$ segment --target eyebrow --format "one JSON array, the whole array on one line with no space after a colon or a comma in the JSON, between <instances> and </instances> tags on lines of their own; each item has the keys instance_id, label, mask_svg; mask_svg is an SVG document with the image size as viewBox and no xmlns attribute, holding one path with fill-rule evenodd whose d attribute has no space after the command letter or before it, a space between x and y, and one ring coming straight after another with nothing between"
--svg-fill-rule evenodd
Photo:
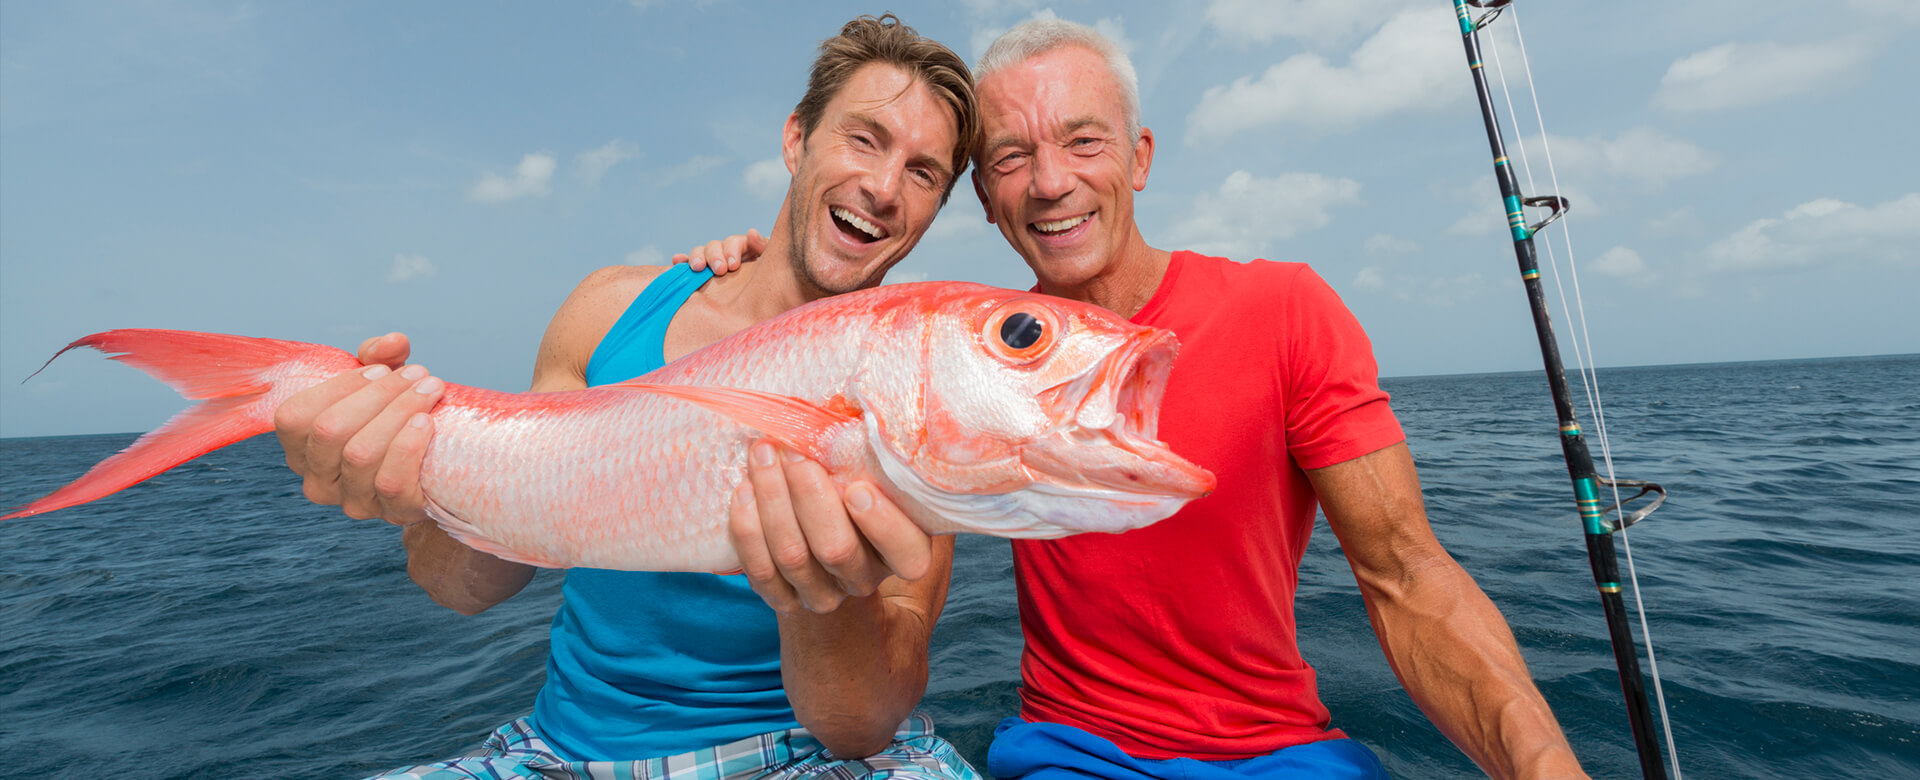
<instances>
[{"instance_id":1,"label":"eyebrow","mask_svg":"<svg viewBox=\"0 0 1920 780\"><path fill-rule=\"evenodd\" d=\"M1069 119L1062 123L1061 128L1064 134L1071 134L1080 130L1090 128L1111 133L1113 128L1098 116L1087 115ZM1024 145L1025 141L1019 136L1008 134L989 139L984 146L985 152L983 156L990 156L1004 148Z\"/></svg>"},{"instance_id":2,"label":"eyebrow","mask_svg":"<svg viewBox=\"0 0 1920 780\"><path fill-rule=\"evenodd\" d=\"M892 138L892 132L869 113L854 111L847 114L847 120L873 132L884 140L890 142ZM935 157L922 153L911 158L909 162L931 168L939 173L943 182L952 179L954 175L947 165Z\"/></svg>"}]
</instances>

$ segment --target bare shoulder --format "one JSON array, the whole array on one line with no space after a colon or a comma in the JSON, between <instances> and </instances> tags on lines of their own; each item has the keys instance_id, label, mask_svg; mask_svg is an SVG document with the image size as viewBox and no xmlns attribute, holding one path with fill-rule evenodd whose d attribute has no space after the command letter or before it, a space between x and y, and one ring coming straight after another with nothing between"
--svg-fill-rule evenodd
<instances>
[{"instance_id":1,"label":"bare shoulder","mask_svg":"<svg viewBox=\"0 0 1920 780\"><path fill-rule=\"evenodd\" d=\"M535 367L533 389L542 391L585 388L585 369L596 347L626 309L655 278L669 270L670 266L627 266L603 267L591 273L577 285L552 318L544 335Z\"/></svg>"}]
</instances>

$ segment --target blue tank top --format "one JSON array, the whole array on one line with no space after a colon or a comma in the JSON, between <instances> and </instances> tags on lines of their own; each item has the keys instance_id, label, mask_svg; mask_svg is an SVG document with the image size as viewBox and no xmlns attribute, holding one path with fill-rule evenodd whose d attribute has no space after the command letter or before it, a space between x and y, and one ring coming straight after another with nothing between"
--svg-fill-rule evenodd
<instances>
[{"instance_id":1,"label":"blue tank top","mask_svg":"<svg viewBox=\"0 0 1920 780\"><path fill-rule=\"evenodd\" d=\"M553 621L546 682L537 697L531 720L535 729L558 755L571 761L643 759L676 754L798 725L781 683L776 617L741 575L638 572L575 568L565 574L562 603ZM672 316L711 275L676 265L649 284L598 345L585 372L588 385L610 384L639 376L664 364L663 339Z\"/></svg>"}]
</instances>

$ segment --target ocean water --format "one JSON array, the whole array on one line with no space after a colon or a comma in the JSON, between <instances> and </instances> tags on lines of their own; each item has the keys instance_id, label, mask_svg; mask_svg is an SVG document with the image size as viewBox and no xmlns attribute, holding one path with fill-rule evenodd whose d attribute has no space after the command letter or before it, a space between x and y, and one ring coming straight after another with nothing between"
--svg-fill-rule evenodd
<instances>
[{"instance_id":1,"label":"ocean water","mask_svg":"<svg viewBox=\"0 0 1920 780\"><path fill-rule=\"evenodd\" d=\"M397 765L453 755L529 707L544 674L546 631L562 575L545 571L522 595L476 618L436 608L406 580L397 529L306 504L270 436L217 452L96 504L0 525L0 743L10 750L0 775L27 777L355 777ZM1660 481L1673 493L1668 505L1629 534L1684 776L1700 778L1920 777L1920 355L1884 357L1618 369L1599 373L1619 476ZM1594 777L1635 777L1637 767L1541 375L1537 372L1386 380L1410 437L1437 535L1507 615L1535 679ZM1334 538L1322 525L1306 558L1297 608L1304 654L1316 666L1335 724L1375 749L1396 778L1479 777L1401 691L1381 656ZM968 756L980 761L993 724L1016 708L1019 641L1007 544L999 540L962 537L950 604L935 636L928 710ZM131 441L131 435L0 440L0 505L15 506L56 488Z\"/></svg>"}]
</instances>

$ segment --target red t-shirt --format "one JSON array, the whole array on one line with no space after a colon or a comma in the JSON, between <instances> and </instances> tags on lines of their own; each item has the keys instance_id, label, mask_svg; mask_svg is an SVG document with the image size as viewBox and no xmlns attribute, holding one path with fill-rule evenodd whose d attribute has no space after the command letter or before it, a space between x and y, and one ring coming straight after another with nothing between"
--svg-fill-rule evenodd
<instances>
[{"instance_id":1,"label":"red t-shirt","mask_svg":"<svg viewBox=\"0 0 1920 780\"><path fill-rule=\"evenodd\" d=\"M1177 452L1218 476L1217 490L1156 525L1119 535L1087 534L1047 541L1015 541L1013 549L1025 648L1022 659L1022 717L1030 721L1064 723L1114 741L1124 752L1143 758L1241 759L1316 740L1342 738L1317 695L1313 670L1299 657L1293 611L1298 569L1313 526L1318 501L1302 469L1330 466L1384 448L1405 438L1379 386L1370 344L1355 318L1326 283L1303 264L1257 261L1247 264L1178 251L1156 293L1132 321L1173 330L1181 344L1163 401L1159 437Z\"/></svg>"}]
</instances>

